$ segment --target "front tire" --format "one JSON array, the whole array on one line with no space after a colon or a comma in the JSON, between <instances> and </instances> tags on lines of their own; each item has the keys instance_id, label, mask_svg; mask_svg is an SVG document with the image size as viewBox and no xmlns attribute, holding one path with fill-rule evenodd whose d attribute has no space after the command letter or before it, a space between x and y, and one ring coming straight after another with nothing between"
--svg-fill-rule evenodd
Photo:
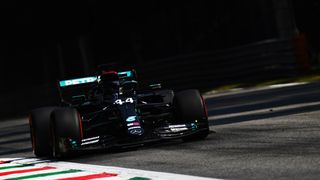
<instances>
[{"instance_id":1,"label":"front tire","mask_svg":"<svg viewBox=\"0 0 320 180\"><path fill-rule=\"evenodd\" d=\"M37 157L46 157L51 156L52 152L52 151L50 143L51 140L50 135L50 116L51 112L56 108L54 107L46 107L42 108L36 109L31 112L29 117L30 133L33 152Z\"/></svg>"},{"instance_id":2,"label":"front tire","mask_svg":"<svg viewBox=\"0 0 320 180\"><path fill-rule=\"evenodd\" d=\"M82 136L82 130L81 119L76 109L72 108L59 108L55 110L54 110L51 115L51 127L50 132L51 130L52 146L52 151L53 157L58 158L65 158L71 155L71 153L68 140L72 139L77 141L81 140Z\"/></svg>"},{"instance_id":3,"label":"front tire","mask_svg":"<svg viewBox=\"0 0 320 180\"><path fill-rule=\"evenodd\" d=\"M186 90L176 93L174 99L174 108L176 120L180 123L195 123L199 125L201 130L202 131L200 131L189 136L183 138L184 141L199 140L204 139L208 136L209 132L209 125L208 120L205 103L199 91L195 89L189 89L191 90Z\"/></svg>"}]
</instances>

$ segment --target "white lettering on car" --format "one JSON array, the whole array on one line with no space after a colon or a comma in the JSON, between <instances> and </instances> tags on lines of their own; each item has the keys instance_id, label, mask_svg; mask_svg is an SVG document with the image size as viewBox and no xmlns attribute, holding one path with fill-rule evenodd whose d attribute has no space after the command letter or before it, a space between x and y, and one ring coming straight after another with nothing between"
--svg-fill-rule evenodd
<instances>
[{"instance_id":1,"label":"white lettering on car","mask_svg":"<svg viewBox=\"0 0 320 180\"><path fill-rule=\"evenodd\" d=\"M115 100L114 104L123 105L121 104L128 103L134 103L134 102L133 98L128 98L124 101L120 99Z\"/></svg>"}]
</instances>

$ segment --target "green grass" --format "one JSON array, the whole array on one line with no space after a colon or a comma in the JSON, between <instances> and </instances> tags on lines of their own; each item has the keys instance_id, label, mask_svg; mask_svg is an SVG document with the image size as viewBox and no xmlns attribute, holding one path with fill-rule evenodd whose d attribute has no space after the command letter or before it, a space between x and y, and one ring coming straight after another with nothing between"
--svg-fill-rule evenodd
<instances>
[{"instance_id":1,"label":"green grass","mask_svg":"<svg viewBox=\"0 0 320 180\"><path fill-rule=\"evenodd\" d=\"M238 88L258 88L265 87L271 85L288 83L292 83L307 82L311 83L312 82L320 82L320 72L315 72L308 74L294 77L286 78L282 78L270 80L263 81L259 82L247 83L238 83L222 85L214 88L211 90L204 92L204 94L210 94L223 92Z\"/></svg>"}]
</instances>

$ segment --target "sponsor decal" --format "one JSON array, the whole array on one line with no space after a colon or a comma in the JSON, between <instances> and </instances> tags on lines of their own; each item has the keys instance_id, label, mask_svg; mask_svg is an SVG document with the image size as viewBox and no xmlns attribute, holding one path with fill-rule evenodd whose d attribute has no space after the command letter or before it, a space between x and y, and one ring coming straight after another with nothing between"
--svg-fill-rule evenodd
<instances>
[{"instance_id":1,"label":"sponsor decal","mask_svg":"<svg viewBox=\"0 0 320 180\"><path fill-rule=\"evenodd\" d=\"M129 134L136 135L142 135L144 131L141 127L142 126L136 126L134 127L129 127L128 130Z\"/></svg>"},{"instance_id":2,"label":"sponsor decal","mask_svg":"<svg viewBox=\"0 0 320 180\"><path fill-rule=\"evenodd\" d=\"M95 140L99 139L99 136L97 136L93 137L84 139L82 139L82 142L91 141L91 140Z\"/></svg>"},{"instance_id":3,"label":"sponsor decal","mask_svg":"<svg viewBox=\"0 0 320 180\"><path fill-rule=\"evenodd\" d=\"M90 76L92 77L88 77L73 79L60 81L59 83L60 87L62 87L76 85L89 83L97 81L97 77L95 76Z\"/></svg>"},{"instance_id":4,"label":"sponsor decal","mask_svg":"<svg viewBox=\"0 0 320 180\"><path fill-rule=\"evenodd\" d=\"M177 132L189 130L188 129L186 124L179 124L177 125L173 125L167 126L170 128L171 132Z\"/></svg>"},{"instance_id":5,"label":"sponsor decal","mask_svg":"<svg viewBox=\"0 0 320 180\"><path fill-rule=\"evenodd\" d=\"M180 124L176 125L169 125L169 128L182 128L186 127L186 124Z\"/></svg>"},{"instance_id":6,"label":"sponsor decal","mask_svg":"<svg viewBox=\"0 0 320 180\"><path fill-rule=\"evenodd\" d=\"M141 126L137 126L133 127L129 127L128 130L137 129L141 129Z\"/></svg>"},{"instance_id":7,"label":"sponsor decal","mask_svg":"<svg viewBox=\"0 0 320 180\"><path fill-rule=\"evenodd\" d=\"M133 135L142 135L143 133L143 129L141 128L137 128L129 130L129 133Z\"/></svg>"},{"instance_id":8,"label":"sponsor decal","mask_svg":"<svg viewBox=\"0 0 320 180\"><path fill-rule=\"evenodd\" d=\"M136 116L129 116L126 120L127 122L131 122L136 121Z\"/></svg>"},{"instance_id":9,"label":"sponsor decal","mask_svg":"<svg viewBox=\"0 0 320 180\"><path fill-rule=\"evenodd\" d=\"M135 122L127 124L128 127L133 126L140 126L140 123L138 122Z\"/></svg>"},{"instance_id":10,"label":"sponsor decal","mask_svg":"<svg viewBox=\"0 0 320 180\"><path fill-rule=\"evenodd\" d=\"M177 132L184 131L188 130L188 128L171 128L169 129L173 132Z\"/></svg>"},{"instance_id":11,"label":"sponsor decal","mask_svg":"<svg viewBox=\"0 0 320 180\"><path fill-rule=\"evenodd\" d=\"M98 143L100 139L99 140L100 136L96 136L94 137L83 139L81 140L82 144L81 142L81 146L84 145L92 144L97 143Z\"/></svg>"},{"instance_id":12,"label":"sponsor decal","mask_svg":"<svg viewBox=\"0 0 320 180\"><path fill-rule=\"evenodd\" d=\"M98 143L99 141L99 139L91 141L81 143L81 146L91 144Z\"/></svg>"}]
</instances>

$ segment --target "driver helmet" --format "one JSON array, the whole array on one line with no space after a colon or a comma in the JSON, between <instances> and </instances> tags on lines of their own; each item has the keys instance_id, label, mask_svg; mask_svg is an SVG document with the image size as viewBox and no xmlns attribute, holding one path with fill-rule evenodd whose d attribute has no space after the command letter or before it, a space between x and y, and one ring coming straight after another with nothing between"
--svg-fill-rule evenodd
<instances>
[{"instance_id":1,"label":"driver helmet","mask_svg":"<svg viewBox=\"0 0 320 180\"><path fill-rule=\"evenodd\" d=\"M117 72L115 71L103 71L100 76L99 81L99 83L103 90L108 93L117 93L119 90L119 76Z\"/></svg>"}]
</instances>

